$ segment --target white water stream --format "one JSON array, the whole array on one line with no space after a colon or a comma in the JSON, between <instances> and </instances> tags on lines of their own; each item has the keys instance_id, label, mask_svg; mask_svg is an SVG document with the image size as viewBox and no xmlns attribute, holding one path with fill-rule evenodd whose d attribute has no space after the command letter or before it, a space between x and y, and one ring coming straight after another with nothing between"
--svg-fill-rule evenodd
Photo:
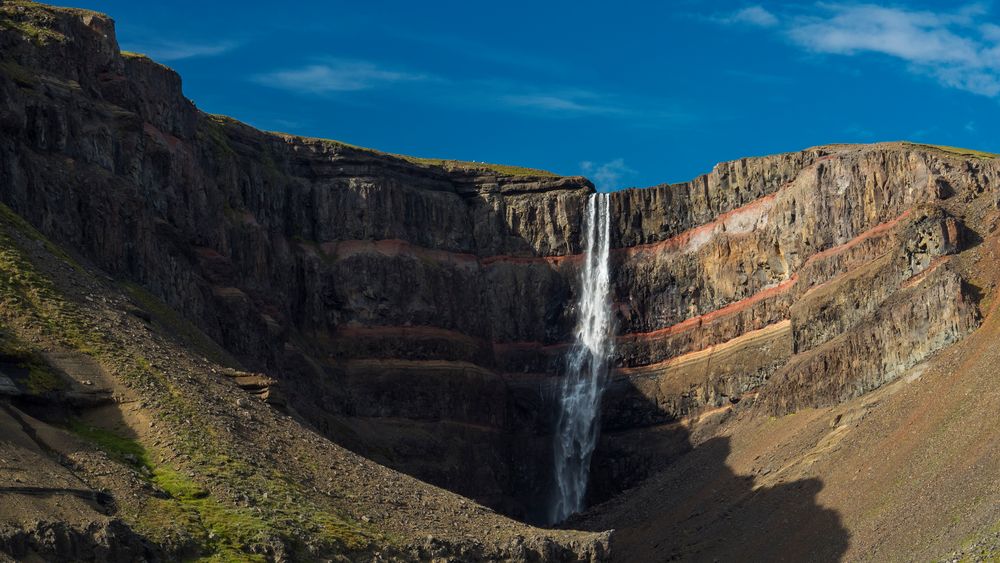
<instances>
[{"instance_id":1,"label":"white water stream","mask_svg":"<svg viewBox=\"0 0 1000 563\"><path fill-rule=\"evenodd\" d=\"M608 194L594 194L589 199L584 225L585 261L581 275L581 289L577 305L578 313L575 342L567 358L566 372L559 386L558 409L554 449L554 471L556 488L549 515L550 523L556 523L583 509L592 456L598 436L601 395L604 389L612 345L611 339L612 323L610 292L609 254L610 214Z\"/></svg>"}]
</instances>

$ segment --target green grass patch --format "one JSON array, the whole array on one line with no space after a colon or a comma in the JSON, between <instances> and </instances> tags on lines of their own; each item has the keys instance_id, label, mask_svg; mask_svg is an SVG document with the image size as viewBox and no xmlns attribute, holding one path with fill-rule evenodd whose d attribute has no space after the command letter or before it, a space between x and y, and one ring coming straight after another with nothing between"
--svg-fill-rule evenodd
<instances>
[{"instance_id":1,"label":"green grass patch","mask_svg":"<svg viewBox=\"0 0 1000 563\"><path fill-rule=\"evenodd\" d=\"M15 229L20 233L35 242L43 246L50 253L64 261L74 269L79 274L90 276L90 274L68 254L65 250L49 241L47 238L23 218L7 206L0 202L0 224L5 224Z\"/></svg>"},{"instance_id":2,"label":"green grass patch","mask_svg":"<svg viewBox=\"0 0 1000 563\"><path fill-rule=\"evenodd\" d=\"M89 425L77 419L72 419L68 425L68 429L75 434L88 441L107 453L115 460L137 467L151 467L148 455L144 447L135 440L125 437L106 429Z\"/></svg>"},{"instance_id":3,"label":"green grass patch","mask_svg":"<svg viewBox=\"0 0 1000 563\"><path fill-rule=\"evenodd\" d=\"M39 396L44 396L64 390L68 387L67 381L53 370L41 357L34 353L29 352L23 355L13 356L3 354L1 359L15 364L19 369L9 374L15 383L30 395Z\"/></svg>"},{"instance_id":4,"label":"green grass patch","mask_svg":"<svg viewBox=\"0 0 1000 563\"><path fill-rule=\"evenodd\" d=\"M146 359L132 354L134 367L125 377L151 383L162 389L158 419L175 429L179 450L192 458L191 466L198 468L198 479L189 478L177 468L153 464L151 457L139 442L106 429L72 421L68 429L109 454L111 458L130 466L167 493L168 498L150 498L141 503L123 503L122 516L160 545L186 545L193 553L215 561L243 561L262 560L250 550L281 541L282 532L294 538L294 528L282 529L274 519L274 510L257 515L249 509L213 497L200 481L235 483L238 474L254 475L254 467L236 471L230 458L219 455L219 443L209 428L191 424L198 416L183 399L183 395ZM28 327L74 348L97 347L99 356L106 354L122 357L122 350L99 333L93 332L75 304L65 300L48 277L43 275L18 243L35 244L37 233L5 207L0 207L0 320L13 328ZM57 375L13 335L0 334L0 353L24 366L28 370L27 386L37 392L58 387ZM180 324L170 309L133 287L131 292L163 322ZM257 478L256 488L284 492L284 484L274 486ZM301 522L306 513L302 512L292 522Z\"/></svg>"},{"instance_id":5,"label":"green grass patch","mask_svg":"<svg viewBox=\"0 0 1000 563\"><path fill-rule=\"evenodd\" d=\"M931 149L951 155L968 158L984 159L987 160L996 158L1000 155L988 152L949 146L918 143L905 141L901 144L911 146Z\"/></svg>"},{"instance_id":6,"label":"green grass patch","mask_svg":"<svg viewBox=\"0 0 1000 563\"><path fill-rule=\"evenodd\" d=\"M152 65L173 72L173 69L163 64L156 61L146 54L123 50L118 52L122 59L127 62L143 65Z\"/></svg>"},{"instance_id":7,"label":"green grass patch","mask_svg":"<svg viewBox=\"0 0 1000 563\"><path fill-rule=\"evenodd\" d=\"M558 175L549 171L524 167L499 164L473 162L443 159L414 157L402 155L393 155L413 163L429 166L436 166L451 170L479 170L496 172L504 176L525 177L558 177Z\"/></svg>"},{"instance_id":8,"label":"green grass patch","mask_svg":"<svg viewBox=\"0 0 1000 563\"><path fill-rule=\"evenodd\" d=\"M32 88L36 87L39 81L38 76L31 70L12 61L0 61L0 73L8 77L18 85L27 88Z\"/></svg>"},{"instance_id":9,"label":"green grass patch","mask_svg":"<svg viewBox=\"0 0 1000 563\"><path fill-rule=\"evenodd\" d=\"M497 173L504 176L521 177L559 177L559 175L549 171L524 167L492 163L464 161L451 159L417 157L393 153L389 153L336 140L308 137L286 134L291 137L301 138L309 141L367 152L376 155L398 158L417 165L429 167L438 167L448 170L478 170ZM212 116L218 119L222 116Z\"/></svg>"},{"instance_id":10,"label":"green grass patch","mask_svg":"<svg viewBox=\"0 0 1000 563\"><path fill-rule=\"evenodd\" d=\"M251 546L261 543L269 537L271 527L247 509L229 507L211 497L210 491L182 472L164 465L154 467L146 450L139 442L106 429L85 424L78 420L71 420L68 429L108 454L111 458L137 469L146 469L147 479L165 492L170 498L153 498L149 507L136 517L138 530L164 544L175 538L187 538L198 552L198 559L208 561L264 561L263 556L251 553Z\"/></svg>"},{"instance_id":11,"label":"green grass patch","mask_svg":"<svg viewBox=\"0 0 1000 563\"><path fill-rule=\"evenodd\" d=\"M32 362L27 364L28 374L26 385L29 394L38 395L44 395L62 390L66 388L67 384L65 380L54 372L46 365Z\"/></svg>"},{"instance_id":12,"label":"green grass patch","mask_svg":"<svg viewBox=\"0 0 1000 563\"><path fill-rule=\"evenodd\" d=\"M0 204L0 281L0 313L9 318L32 319L43 328L45 333L82 352L92 354L90 330L83 327L79 311L59 294L50 280L40 274L24 251L15 243L10 231L16 231L29 240L40 243L49 253L62 259L73 267L79 275L89 275L62 251L53 245L22 219L4 205Z\"/></svg>"},{"instance_id":13,"label":"green grass patch","mask_svg":"<svg viewBox=\"0 0 1000 563\"><path fill-rule=\"evenodd\" d=\"M993 563L1000 562L1000 526L1000 521L984 533L976 534L965 538L961 543L960 549L956 552L961 554L960 563L973 562L986 562ZM937 561L943 562L955 561L955 555ZM953 524L959 523L953 520Z\"/></svg>"},{"instance_id":14,"label":"green grass patch","mask_svg":"<svg viewBox=\"0 0 1000 563\"><path fill-rule=\"evenodd\" d=\"M315 543L328 546L330 552L358 551L368 546L379 534L370 531L369 526L349 520L313 504L308 494L291 478L274 471L268 472L239 458L238 453L225 448L225 441L216 436L212 426L191 424L200 417L163 373L141 356L133 356L136 373L132 377L155 382L164 388L161 396L164 410L159 419L175 429L174 452L189 458L188 468L196 468L198 479L190 478L189 472L164 465L152 467L152 481L179 502L152 515L147 511L140 515L140 528L151 533L172 521L187 522L188 529L173 528L167 535L198 538L200 549L210 555L210 561L246 561L252 547L284 542L294 551L303 534ZM253 506L238 506L212 496L202 482L237 484L241 492L254 500Z\"/></svg>"},{"instance_id":15,"label":"green grass patch","mask_svg":"<svg viewBox=\"0 0 1000 563\"><path fill-rule=\"evenodd\" d=\"M20 33L36 44L44 45L53 42L66 42L66 35L48 27L38 25L34 22L30 21L12 19L8 17L2 17L0 20L0 28Z\"/></svg>"},{"instance_id":16,"label":"green grass patch","mask_svg":"<svg viewBox=\"0 0 1000 563\"><path fill-rule=\"evenodd\" d=\"M8 327L15 321L41 327L43 331L68 345L83 351L90 351L77 312L61 298L49 279L41 275L12 237L12 231L33 242L41 242L43 247L78 268L64 253L59 252L35 230L7 207L0 203L0 317ZM66 380L51 367L40 354L18 338L12 330L4 330L0 337L0 357L22 369L12 374L20 387L30 394L43 395L62 390L68 387Z\"/></svg>"},{"instance_id":17,"label":"green grass patch","mask_svg":"<svg viewBox=\"0 0 1000 563\"><path fill-rule=\"evenodd\" d=\"M233 505L214 498L208 489L185 473L166 466L155 467L151 481L169 494L179 505L166 507L168 512L182 516L181 521L188 522L190 536L201 538L207 561L258 561L251 555L253 546L267 545L280 538L294 541L297 532L306 532L312 539L330 546L335 551L354 551L362 549L370 543L371 536L363 532L360 525L312 506L295 491L293 486L281 475L262 475L260 470L225 456L217 456L213 459L199 458L198 465L215 480L241 484L246 491L257 494L258 502L254 507ZM145 528L152 529L161 524L159 516L142 523Z\"/></svg>"},{"instance_id":18,"label":"green grass patch","mask_svg":"<svg viewBox=\"0 0 1000 563\"><path fill-rule=\"evenodd\" d=\"M74 422L68 428L167 493L163 498L148 496L120 503L120 516L156 543L175 552L214 561L263 560L257 553L277 544L287 545L294 559L310 559L304 547L306 540L328 554L364 551L374 541L392 541L367 524L355 522L332 512L302 480L302 475L285 475L259 466L243 454L242 445L221 434L191 400L189 388L180 388L162 367L147 360L122 337L98 330L88 304L71 300L61 294L52 276L66 274L60 266L55 275L41 268L63 254L8 208L0 206L0 329L9 326L12 336L4 340L0 330L0 349L19 361L30 361L31 349L21 343L26 335L85 351L109 366L129 385L139 382L153 402L147 409L159 426L170 430L169 451L147 452L139 442L109 430ZM124 290L152 316L154 322L189 340L191 346L201 338L210 341L177 313L134 284ZM40 368L33 377L39 389L52 386ZM248 497L247 503L227 496L230 492ZM181 456L169 461L159 453Z\"/></svg>"},{"instance_id":19,"label":"green grass patch","mask_svg":"<svg viewBox=\"0 0 1000 563\"><path fill-rule=\"evenodd\" d=\"M43 396L66 389L68 385L67 381L53 369L37 351L33 350L24 343L17 339L15 335L7 330L0 330L0 361L14 368L5 370L12 380L24 391L30 395Z\"/></svg>"},{"instance_id":20,"label":"green grass patch","mask_svg":"<svg viewBox=\"0 0 1000 563\"><path fill-rule=\"evenodd\" d=\"M17 32L28 38L34 43L43 45L53 42L65 42L69 39L55 28L56 15L53 9L34 2L23 0L6 0L0 4L0 28Z\"/></svg>"},{"instance_id":21,"label":"green grass patch","mask_svg":"<svg viewBox=\"0 0 1000 563\"><path fill-rule=\"evenodd\" d=\"M225 128L232 120L223 116L219 116L211 114L204 114L207 119L201 119L198 123L197 136L200 140L209 142L217 159L224 159L228 157L233 157L237 154L230 145L228 136L226 133Z\"/></svg>"},{"instance_id":22,"label":"green grass patch","mask_svg":"<svg viewBox=\"0 0 1000 563\"><path fill-rule=\"evenodd\" d=\"M130 282L122 282L121 286L130 298L135 303L152 316L155 322L179 339L181 343L191 347L200 354L216 363L227 366L234 366L239 365L234 358L219 345L205 334L196 326L162 301L137 284ZM152 368L147 365L142 368L148 370Z\"/></svg>"},{"instance_id":23,"label":"green grass patch","mask_svg":"<svg viewBox=\"0 0 1000 563\"><path fill-rule=\"evenodd\" d=\"M250 553L250 546L264 544L271 535L271 526L245 508L233 508L225 505L212 498L208 490L180 472L166 467L159 467L154 470L153 482L169 494L180 506L171 507L171 512L179 513L185 516L184 521L203 528L195 534L202 537L208 552L204 554L204 561L265 561L264 556Z\"/></svg>"}]
</instances>

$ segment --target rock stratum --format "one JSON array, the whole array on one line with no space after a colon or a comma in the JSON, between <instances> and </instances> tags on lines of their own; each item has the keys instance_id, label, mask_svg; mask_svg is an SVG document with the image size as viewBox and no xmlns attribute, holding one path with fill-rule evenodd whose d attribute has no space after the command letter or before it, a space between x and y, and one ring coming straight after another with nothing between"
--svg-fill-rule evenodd
<instances>
[{"instance_id":1,"label":"rock stratum","mask_svg":"<svg viewBox=\"0 0 1000 563\"><path fill-rule=\"evenodd\" d=\"M983 153L908 143L821 146L794 153L728 162L687 183L623 190L610 195L615 349L592 469L591 509L557 529L536 528L550 485L553 396L575 323L583 216L592 183L535 170L391 155L336 142L266 132L198 110L183 96L179 75L143 56L119 51L111 19L93 12L0 0L0 203L0 550L12 559L159 560L199 557L240 560L420 560L489 561L836 560L988 557L998 546L1000 449L993 336L1000 161Z\"/></svg>"}]
</instances>

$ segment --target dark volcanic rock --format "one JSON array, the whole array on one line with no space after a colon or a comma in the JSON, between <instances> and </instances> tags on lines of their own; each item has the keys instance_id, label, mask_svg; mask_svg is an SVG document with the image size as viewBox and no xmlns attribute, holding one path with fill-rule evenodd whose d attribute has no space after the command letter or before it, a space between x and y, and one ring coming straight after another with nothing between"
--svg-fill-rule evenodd
<instances>
[{"instance_id":1,"label":"dark volcanic rock","mask_svg":"<svg viewBox=\"0 0 1000 563\"><path fill-rule=\"evenodd\" d=\"M84 255L115 277L140 284L190 319L247 366L279 382L290 408L333 439L379 461L522 517L537 506L547 478L551 389L573 330L583 211L594 186L582 178L453 162L425 163L334 142L262 132L226 118L201 113L183 96L179 76L145 57L119 53L111 20L88 11L45 11L47 33L38 38L6 28L0 31L0 200L52 238ZM833 146L721 164L692 182L621 191L612 195L614 298L618 332L614 374L605 403L603 443L595 458L594 496L601 499L638 480L685 447L672 438L648 442L646 432L709 409L756 397L775 412L839 401L878 387L928 355L968 334L978 324L977 300L947 257L964 246L962 222L946 210L948 201L995 184L1000 168L993 160L961 159L925 146L889 145Z\"/></svg>"}]
</instances>

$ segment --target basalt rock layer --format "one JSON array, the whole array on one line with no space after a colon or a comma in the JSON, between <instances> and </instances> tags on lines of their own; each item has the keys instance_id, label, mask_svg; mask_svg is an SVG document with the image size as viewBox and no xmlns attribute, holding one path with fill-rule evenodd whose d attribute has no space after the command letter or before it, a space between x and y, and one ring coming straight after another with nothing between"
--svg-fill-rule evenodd
<instances>
[{"instance_id":1,"label":"basalt rock layer","mask_svg":"<svg viewBox=\"0 0 1000 563\"><path fill-rule=\"evenodd\" d=\"M591 182L525 169L395 156L334 142L259 131L227 118L202 113L183 97L179 76L148 58L119 51L110 19L92 12L45 8L27 2L0 2L0 201L50 239L114 278L151 293L221 346L243 386L355 453L517 517L530 519L543 509L551 455L552 393L572 338L581 254L581 225ZM725 163L691 182L619 191L611 195L613 298L616 326L613 373L603 404L601 441L593 462L592 500L600 501L638 483L692 446L678 425L735 404L750 405L763 417L842 402L875 390L977 328L984 292L952 258L979 242L982 216L969 217L968 202L991 195L1000 173L998 161L926 146L896 143L865 146L836 145ZM586 541L523 550L540 558L598 557L604 547ZM198 339L180 332L181 340L195 347Z\"/></svg>"}]
</instances>

